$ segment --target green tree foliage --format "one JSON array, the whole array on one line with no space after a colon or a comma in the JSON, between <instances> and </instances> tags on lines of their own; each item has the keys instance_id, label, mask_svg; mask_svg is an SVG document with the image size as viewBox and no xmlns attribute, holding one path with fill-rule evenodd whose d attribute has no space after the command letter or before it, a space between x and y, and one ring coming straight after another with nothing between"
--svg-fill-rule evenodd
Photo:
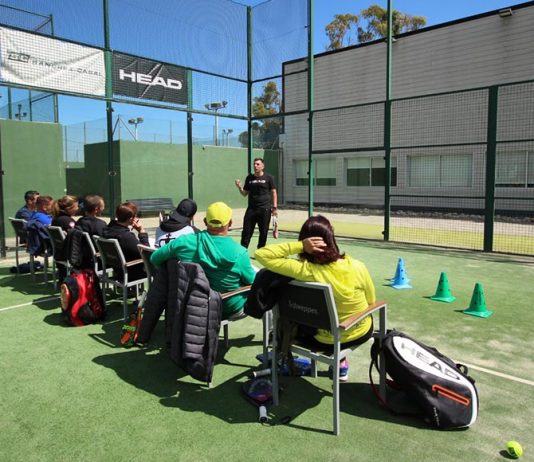
<instances>
[{"instance_id":1,"label":"green tree foliage","mask_svg":"<svg viewBox=\"0 0 534 462\"><path fill-rule=\"evenodd\" d=\"M257 148L270 149L277 149L279 144L278 139L282 122L281 118L274 117L259 121L252 122L253 145ZM261 95L253 98L252 113L254 117L262 117L271 116L279 113L281 105L281 96L275 81L270 81L265 84ZM248 144L248 132L242 132L238 137L240 144L245 148Z\"/></svg>"},{"instance_id":2,"label":"green tree foliage","mask_svg":"<svg viewBox=\"0 0 534 462\"><path fill-rule=\"evenodd\" d=\"M327 49L332 50L338 49L352 44L353 40L350 33L353 25L357 29L359 20L358 16L350 14L336 14L331 22L325 27L325 31L330 41L330 43Z\"/></svg>"},{"instance_id":3,"label":"green tree foliage","mask_svg":"<svg viewBox=\"0 0 534 462\"><path fill-rule=\"evenodd\" d=\"M349 14L335 15L333 20L325 27L325 31L330 41L327 50L332 50L342 48L351 44L352 40L349 36L353 26L357 27L357 42L362 43L386 37L387 35L387 9L375 4L361 11L359 17L354 15ZM402 33L419 29L426 25L426 18L422 16L414 16L395 10L392 11L393 20L393 29L392 34L397 35ZM344 44L346 36L348 38Z\"/></svg>"}]
</instances>

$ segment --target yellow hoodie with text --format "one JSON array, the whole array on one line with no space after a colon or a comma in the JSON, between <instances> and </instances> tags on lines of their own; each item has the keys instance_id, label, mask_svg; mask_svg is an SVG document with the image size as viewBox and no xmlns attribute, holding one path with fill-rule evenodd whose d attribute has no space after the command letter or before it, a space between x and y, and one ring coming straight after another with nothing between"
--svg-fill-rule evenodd
<instances>
[{"instance_id":1,"label":"yellow hoodie with text","mask_svg":"<svg viewBox=\"0 0 534 462\"><path fill-rule=\"evenodd\" d=\"M294 242L270 245L257 250L255 256L258 262L271 271L302 281L327 283L331 286L336 304L339 321L342 322L353 315L365 310L369 305L375 302L375 287L366 266L362 262L353 259L347 255L333 263L322 265L291 257L291 255L297 255L303 252L303 243L299 242ZM353 341L367 333L371 327L372 319L368 316L350 329L344 332L341 337L341 343ZM326 344L333 344L333 336L327 331L319 329L315 339Z\"/></svg>"}]
</instances>

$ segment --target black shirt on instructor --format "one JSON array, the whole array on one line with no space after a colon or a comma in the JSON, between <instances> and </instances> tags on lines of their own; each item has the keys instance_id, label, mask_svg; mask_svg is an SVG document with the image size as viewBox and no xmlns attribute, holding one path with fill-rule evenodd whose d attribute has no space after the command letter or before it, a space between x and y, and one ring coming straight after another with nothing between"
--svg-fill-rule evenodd
<instances>
[{"instance_id":1,"label":"black shirt on instructor","mask_svg":"<svg viewBox=\"0 0 534 462\"><path fill-rule=\"evenodd\" d=\"M264 247L266 243L271 216L277 216L277 194L273 176L264 172L264 161L260 158L256 158L253 163L254 169L254 173L247 176L243 187L239 179L235 179L235 184L242 196L248 196L248 206L243 219L243 227L241 239L241 245L248 248L254 230L257 224L259 232L258 244L257 248Z\"/></svg>"},{"instance_id":2,"label":"black shirt on instructor","mask_svg":"<svg viewBox=\"0 0 534 462\"><path fill-rule=\"evenodd\" d=\"M248 192L248 208L262 208L271 209L271 190L276 189L273 176L267 173L263 173L261 177L257 177L253 174L250 174L246 177L243 189Z\"/></svg>"}]
</instances>

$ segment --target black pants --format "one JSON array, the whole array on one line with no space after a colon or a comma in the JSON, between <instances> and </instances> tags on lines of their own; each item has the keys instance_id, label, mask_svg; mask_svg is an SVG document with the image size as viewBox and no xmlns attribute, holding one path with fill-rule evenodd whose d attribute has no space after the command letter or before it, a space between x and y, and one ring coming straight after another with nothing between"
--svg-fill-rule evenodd
<instances>
[{"instance_id":1,"label":"black pants","mask_svg":"<svg viewBox=\"0 0 534 462\"><path fill-rule=\"evenodd\" d=\"M247 208L243 221L243 226L241 240L241 245L246 248L248 248L252 235L253 235L256 224L258 225L259 235L257 249L264 247L266 243L271 216L271 208Z\"/></svg>"}]
</instances>

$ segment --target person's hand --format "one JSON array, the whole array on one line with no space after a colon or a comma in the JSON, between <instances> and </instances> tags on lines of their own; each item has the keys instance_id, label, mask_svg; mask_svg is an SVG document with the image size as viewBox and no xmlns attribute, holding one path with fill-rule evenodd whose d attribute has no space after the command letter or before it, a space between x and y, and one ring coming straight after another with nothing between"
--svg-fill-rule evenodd
<instances>
[{"instance_id":1,"label":"person's hand","mask_svg":"<svg viewBox=\"0 0 534 462\"><path fill-rule=\"evenodd\" d=\"M321 237L311 237L303 240L303 248L304 252L309 254L320 253L324 253L324 248L328 246Z\"/></svg>"},{"instance_id":2,"label":"person's hand","mask_svg":"<svg viewBox=\"0 0 534 462\"><path fill-rule=\"evenodd\" d=\"M271 210L271 215L277 217L278 217L278 209L276 207L272 207Z\"/></svg>"},{"instance_id":3,"label":"person's hand","mask_svg":"<svg viewBox=\"0 0 534 462\"><path fill-rule=\"evenodd\" d=\"M133 229L134 229L139 233L140 233L144 232L144 228L141 221L138 217L135 217L133 220L132 225Z\"/></svg>"},{"instance_id":4,"label":"person's hand","mask_svg":"<svg viewBox=\"0 0 534 462\"><path fill-rule=\"evenodd\" d=\"M240 179L236 179L235 182L236 187L241 190L241 183Z\"/></svg>"}]
</instances>

